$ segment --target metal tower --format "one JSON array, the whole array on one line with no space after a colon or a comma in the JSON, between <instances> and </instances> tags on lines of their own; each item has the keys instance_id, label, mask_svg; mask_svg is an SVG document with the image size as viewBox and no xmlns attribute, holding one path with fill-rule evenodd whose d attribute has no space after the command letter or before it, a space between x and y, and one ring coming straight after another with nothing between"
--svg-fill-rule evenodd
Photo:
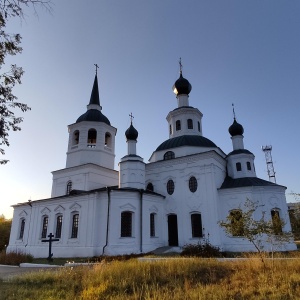
<instances>
[{"instance_id":1,"label":"metal tower","mask_svg":"<svg viewBox=\"0 0 300 300\"><path fill-rule=\"evenodd\" d=\"M272 146L270 145L266 145L268 146L262 146L262 150L265 154L265 156L267 167L267 172L269 177L269 181L275 183L276 183L275 171L274 169L271 152L272 150Z\"/></svg>"}]
</instances>

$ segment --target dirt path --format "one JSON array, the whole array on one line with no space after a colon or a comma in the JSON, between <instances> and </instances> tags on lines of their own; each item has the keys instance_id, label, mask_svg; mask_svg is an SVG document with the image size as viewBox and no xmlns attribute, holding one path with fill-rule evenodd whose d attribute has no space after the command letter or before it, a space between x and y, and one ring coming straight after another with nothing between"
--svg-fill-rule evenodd
<instances>
[{"instance_id":1,"label":"dirt path","mask_svg":"<svg viewBox=\"0 0 300 300\"><path fill-rule=\"evenodd\" d=\"M52 268L34 267L22 267L12 266L0 265L0 279L7 279L16 275L22 274L30 272L39 272L39 271L47 269L47 270L52 269L52 270L56 268Z\"/></svg>"}]
</instances>

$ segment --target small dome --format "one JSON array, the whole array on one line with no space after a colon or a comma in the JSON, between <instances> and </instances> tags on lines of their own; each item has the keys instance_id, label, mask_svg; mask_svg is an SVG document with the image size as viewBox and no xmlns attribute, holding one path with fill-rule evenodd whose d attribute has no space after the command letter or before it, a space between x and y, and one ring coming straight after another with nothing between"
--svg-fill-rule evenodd
<instances>
[{"instance_id":1,"label":"small dome","mask_svg":"<svg viewBox=\"0 0 300 300\"><path fill-rule=\"evenodd\" d=\"M110 125L110 122L106 116L101 113L102 112L96 109L89 109L76 120L76 124L77 123L84 121L101 122L105 123L109 125Z\"/></svg>"},{"instance_id":2,"label":"small dome","mask_svg":"<svg viewBox=\"0 0 300 300\"><path fill-rule=\"evenodd\" d=\"M244 132L243 126L237 122L235 118L234 117L234 121L233 123L229 128L228 130L231 136L233 136L242 135Z\"/></svg>"},{"instance_id":3,"label":"small dome","mask_svg":"<svg viewBox=\"0 0 300 300\"><path fill-rule=\"evenodd\" d=\"M129 128L126 130L125 135L128 141L129 140L137 140L138 135L138 131L134 128L132 124L131 124Z\"/></svg>"},{"instance_id":4,"label":"small dome","mask_svg":"<svg viewBox=\"0 0 300 300\"><path fill-rule=\"evenodd\" d=\"M192 88L192 87L188 80L183 77L181 73L180 76L177 80L173 86L173 90L176 95L186 94L187 95L191 92Z\"/></svg>"}]
</instances>

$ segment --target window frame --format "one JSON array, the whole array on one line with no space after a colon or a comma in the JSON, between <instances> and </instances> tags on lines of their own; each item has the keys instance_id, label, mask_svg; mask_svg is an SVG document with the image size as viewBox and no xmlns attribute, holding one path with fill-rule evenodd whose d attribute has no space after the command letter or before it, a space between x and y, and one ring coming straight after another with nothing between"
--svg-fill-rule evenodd
<instances>
[{"instance_id":1,"label":"window frame","mask_svg":"<svg viewBox=\"0 0 300 300\"><path fill-rule=\"evenodd\" d=\"M251 162L247 161L246 163L247 167L247 170L250 171L252 170L251 166Z\"/></svg>"},{"instance_id":2,"label":"window frame","mask_svg":"<svg viewBox=\"0 0 300 300\"><path fill-rule=\"evenodd\" d=\"M24 236L25 228L26 224L26 220L25 218L21 218L20 220L19 235L18 239L21 240L23 240Z\"/></svg>"},{"instance_id":3,"label":"window frame","mask_svg":"<svg viewBox=\"0 0 300 300\"><path fill-rule=\"evenodd\" d=\"M156 237L156 215L158 214L154 213L150 213L150 237Z\"/></svg>"},{"instance_id":4,"label":"window frame","mask_svg":"<svg viewBox=\"0 0 300 300\"><path fill-rule=\"evenodd\" d=\"M276 208L272 208L270 214L271 212L271 217L273 229L275 235L281 235L283 232L283 226L280 216L280 209ZM275 218L278 218L278 220L275 220ZM276 222L278 223L275 223Z\"/></svg>"},{"instance_id":5,"label":"window frame","mask_svg":"<svg viewBox=\"0 0 300 300\"><path fill-rule=\"evenodd\" d=\"M66 188L66 195L70 195L70 194L72 190L72 186L73 184L71 180L70 179L67 183Z\"/></svg>"},{"instance_id":6,"label":"window frame","mask_svg":"<svg viewBox=\"0 0 300 300\"><path fill-rule=\"evenodd\" d=\"M171 195L174 193L175 189L175 184L173 180L171 179L169 179L166 185L167 191L168 194Z\"/></svg>"},{"instance_id":7,"label":"window frame","mask_svg":"<svg viewBox=\"0 0 300 300\"><path fill-rule=\"evenodd\" d=\"M42 218L42 224L41 239L43 239L47 238L48 227L49 223L49 217L48 215L44 215Z\"/></svg>"},{"instance_id":8,"label":"window frame","mask_svg":"<svg viewBox=\"0 0 300 300\"><path fill-rule=\"evenodd\" d=\"M189 190L193 193L195 193L197 191L198 185L198 184L197 180L195 176L191 176L189 179Z\"/></svg>"},{"instance_id":9,"label":"window frame","mask_svg":"<svg viewBox=\"0 0 300 300\"><path fill-rule=\"evenodd\" d=\"M152 191L154 191L154 187L152 183L150 181L147 185L146 190L154 192Z\"/></svg>"},{"instance_id":10,"label":"window frame","mask_svg":"<svg viewBox=\"0 0 300 300\"><path fill-rule=\"evenodd\" d=\"M72 213L71 226L71 232L70 237L71 239L75 239L78 238L79 228L79 211L78 213L77 211Z\"/></svg>"},{"instance_id":11,"label":"window frame","mask_svg":"<svg viewBox=\"0 0 300 300\"><path fill-rule=\"evenodd\" d=\"M237 172L241 172L242 170L242 166L241 162L236 162L236 170Z\"/></svg>"},{"instance_id":12,"label":"window frame","mask_svg":"<svg viewBox=\"0 0 300 300\"><path fill-rule=\"evenodd\" d=\"M202 238L203 236L202 218L202 216L200 212L194 212L190 214L191 226L192 238Z\"/></svg>"},{"instance_id":13,"label":"window frame","mask_svg":"<svg viewBox=\"0 0 300 300\"><path fill-rule=\"evenodd\" d=\"M189 129L193 129L193 120L191 119L187 119L187 128Z\"/></svg>"},{"instance_id":14,"label":"window frame","mask_svg":"<svg viewBox=\"0 0 300 300\"><path fill-rule=\"evenodd\" d=\"M133 237L133 217L134 213L131 211L122 211L121 214L121 224L120 237L123 238L129 238Z\"/></svg>"},{"instance_id":15,"label":"window frame","mask_svg":"<svg viewBox=\"0 0 300 300\"><path fill-rule=\"evenodd\" d=\"M175 153L172 151L167 151L164 155L164 160L170 160L175 158Z\"/></svg>"},{"instance_id":16,"label":"window frame","mask_svg":"<svg viewBox=\"0 0 300 300\"><path fill-rule=\"evenodd\" d=\"M63 220L63 216L62 214L58 214L57 216L56 214L56 218L55 221L56 219L55 232L55 238L59 238L60 240L62 233ZM59 223L59 218L61 219Z\"/></svg>"},{"instance_id":17,"label":"window frame","mask_svg":"<svg viewBox=\"0 0 300 300\"><path fill-rule=\"evenodd\" d=\"M176 131L180 131L181 129L181 121L180 120L176 120L175 125Z\"/></svg>"},{"instance_id":18,"label":"window frame","mask_svg":"<svg viewBox=\"0 0 300 300\"><path fill-rule=\"evenodd\" d=\"M244 230L243 217L243 213L241 209L234 209L229 212L229 219L231 223L231 233L232 237L244 237ZM236 227L236 228L233 227L237 226ZM240 223L242 224L237 224Z\"/></svg>"}]
</instances>

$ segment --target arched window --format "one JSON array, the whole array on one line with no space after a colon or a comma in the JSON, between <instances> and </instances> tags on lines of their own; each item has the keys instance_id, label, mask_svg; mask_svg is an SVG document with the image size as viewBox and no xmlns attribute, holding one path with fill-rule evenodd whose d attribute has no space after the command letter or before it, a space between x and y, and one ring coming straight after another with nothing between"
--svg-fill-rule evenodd
<instances>
[{"instance_id":1,"label":"arched window","mask_svg":"<svg viewBox=\"0 0 300 300\"><path fill-rule=\"evenodd\" d=\"M271 212L272 222L274 233L275 235L279 235L282 234L282 229L283 223L280 217L280 213L278 209L272 209Z\"/></svg>"},{"instance_id":2,"label":"arched window","mask_svg":"<svg viewBox=\"0 0 300 300\"><path fill-rule=\"evenodd\" d=\"M200 122L198 120L198 130L200 133L201 129Z\"/></svg>"},{"instance_id":3,"label":"arched window","mask_svg":"<svg viewBox=\"0 0 300 300\"><path fill-rule=\"evenodd\" d=\"M108 132L106 132L105 135L105 146L110 147L111 147L112 139L111 138L111 134Z\"/></svg>"},{"instance_id":4,"label":"arched window","mask_svg":"<svg viewBox=\"0 0 300 300\"><path fill-rule=\"evenodd\" d=\"M251 163L249 162L247 162L247 170L250 171L251 171Z\"/></svg>"},{"instance_id":5,"label":"arched window","mask_svg":"<svg viewBox=\"0 0 300 300\"><path fill-rule=\"evenodd\" d=\"M62 215L58 215L56 218L56 223L55 238L61 238L62 226L63 217Z\"/></svg>"},{"instance_id":6,"label":"arched window","mask_svg":"<svg viewBox=\"0 0 300 300\"><path fill-rule=\"evenodd\" d=\"M172 132L172 125L169 125L169 133L171 136Z\"/></svg>"},{"instance_id":7,"label":"arched window","mask_svg":"<svg viewBox=\"0 0 300 300\"><path fill-rule=\"evenodd\" d=\"M46 238L47 236L48 220L48 216L44 216L43 218L42 225L42 229L41 238Z\"/></svg>"},{"instance_id":8,"label":"arched window","mask_svg":"<svg viewBox=\"0 0 300 300\"><path fill-rule=\"evenodd\" d=\"M19 239L23 239L25 226L25 220L26 219L22 218L20 224Z\"/></svg>"},{"instance_id":9,"label":"arched window","mask_svg":"<svg viewBox=\"0 0 300 300\"><path fill-rule=\"evenodd\" d=\"M236 164L236 169L237 171L241 171L242 169L241 164L242 163L238 162Z\"/></svg>"},{"instance_id":10,"label":"arched window","mask_svg":"<svg viewBox=\"0 0 300 300\"><path fill-rule=\"evenodd\" d=\"M88 139L87 144L88 142L88 147L90 147L94 148L97 140L97 131L94 129L90 129L88 132Z\"/></svg>"},{"instance_id":11,"label":"arched window","mask_svg":"<svg viewBox=\"0 0 300 300\"><path fill-rule=\"evenodd\" d=\"M194 213L192 214L191 215L191 219L192 237L195 238L199 238L203 236L202 228L202 224L201 215L200 213Z\"/></svg>"},{"instance_id":12,"label":"arched window","mask_svg":"<svg viewBox=\"0 0 300 300\"><path fill-rule=\"evenodd\" d=\"M66 195L69 195L72 189L72 181L68 181L67 183L66 190Z\"/></svg>"},{"instance_id":13,"label":"arched window","mask_svg":"<svg viewBox=\"0 0 300 300\"><path fill-rule=\"evenodd\" d=\"M194 193L197 189L197 180L193 175L189 180L189 187L190 191Z\"/></svg>"},{"instance_id":14,"label":"arched window","mask_svg":"<svg viewBox=\"0 0 300 300\"><path fill-rule=\"evenodd\" d=\"M175 153L171 151L169 151L165 153L164 156L164 160L174 159L175 157Z\"/></svg>"},{"instance_id":15,"label":"arched window","mask_svg":"<svg viewBox=\"0 0 300 300\"><path fill-rule=\"evenodd\" d=\"M188 129L193 129L193 120L192 119L188 119L187 122Z\"/></svg>"},{"instance_id":16,"label":"arched window","mask_svg":"<svg viewBox=\"0 0 300 300\"><path fill-rule=\"evenodd\" d=\"M80 214L76 213L74 215L73 213L72 222L72 227L71 234L71 238L77 238L78 236L79 220L79 215Z\"/></svg>"},{"instance_id":17,"label":"arched window","mask_svg":"<svg viewBox=\"0 0 300 300\"><path fill-rule=\"evenodd\" d=\"M79 143L79 132L77 129L73 134L73 143L71 144L76 145Z\"/></svg>"},{"instance_id":18,"label":"arched window","mask_svg":"<svg viewBox=\"0 0 300 300\"><path fill-rule=\"evenodd\" d=\"M154 192L152 191L154 191L154 187L152 183L148 183L146 189L147 190Z\"/></svg>"},{"instance_id":19,"label":"arched window","mask_svg":"<svg viewBox=\"0 0 300 300\"><path fill-rule=\"evenodd\" d=\"M155 237L155 223L156 215L155 213L151 213L150 216L150 237Z\"/></svg>"},{"instance_id":20,"label":"arched window","mask_svg":"<svg viewBox=\"0 0 300 300\"><path fill-rule=\"evenodd\" d=\"M133 213L129 211L126 211L121 213L121 237L132 237L132 219Z\"/></svg>"},{"instance_id":21,"label":"arched window","mask_svg":"<svg viewBox=\"0 0 300 300\"><path fill-rule=\"evenodd\" d=\"M169 195L172 195L174 192L175 187L174 182L173 180L169 180L167 183L167 191Z\"/></svg>"},{"instance_id":22,"label":"arched window","mask_svg":"<svg viewBox=\"0 0 300 300\"><path fill-rule=\"evenodd\" d=\"M229 217L231 224L231 232L232 236L244 236L244 224L242 212L241 210L236 209L231 211L230 212Z\"/></svg>"},{"instance_id":23,"label":"arched window","mask_svg":"<svg viewBox=\"0 0 300 300\"><path fill-rule=\"evenodd\" d=\"M180 120L177 120L176 123L176 131L182 130L181 129L181 124Z\"/></svg>"}]
</instances>

